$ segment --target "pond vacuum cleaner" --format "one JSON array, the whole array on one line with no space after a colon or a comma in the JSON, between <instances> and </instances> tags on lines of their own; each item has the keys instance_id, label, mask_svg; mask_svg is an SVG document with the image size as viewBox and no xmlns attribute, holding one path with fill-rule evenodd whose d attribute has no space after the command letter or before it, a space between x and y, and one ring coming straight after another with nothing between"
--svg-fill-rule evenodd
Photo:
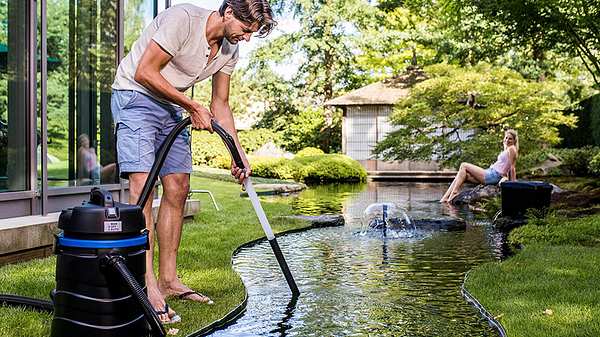
<instances>
[{"instance_id":1,"label":"pond vacuum cleaner","mask_svg":"<svg viewBox=\"0 0 600 337\"><path fill-rule=\"evenodd\" d=\"M12 295L0 294L0 304L29 307L36 310L54 312L50 337L129 337L166 336L166 332L145 293L145 265L146 251L149 247L144 215L142 209L150 195L168 151L179 133L192 123L189 117L178 123L158 150L155 161L136 205L129 205L114 201L110 192L97 188L91 190L90 199L79 206L62 211L58 226L63 231L56 237L55 252L57 256L56 267L56 288L51 293L52 302ZM265 233L294 297L300 294L249 178L243 182ZM233 139L219 124L213 121L212 128L223 140L237 166L244 170L244 165Z\"/></svg>"}]
</instances>

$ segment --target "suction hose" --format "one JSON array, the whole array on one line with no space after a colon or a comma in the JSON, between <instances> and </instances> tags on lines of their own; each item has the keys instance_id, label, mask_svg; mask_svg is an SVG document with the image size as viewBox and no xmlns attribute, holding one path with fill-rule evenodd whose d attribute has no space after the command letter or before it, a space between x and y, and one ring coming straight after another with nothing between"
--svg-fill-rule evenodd
<instances>
[{"instance_id":1,"label":"suction hose","mask_svg":"<svg viewBox=\"0 0 600 337\"><path fill-rule=\"evenodd\" d=\"M258 218L275 255L293 296L299 296L300 292L296 284L278 244L255 191L250 178L248 176L243 183L248 194ZM169 134L157 152L155 161L148 176L137 205L143 208L149 198L167 153L176 138L181 131L191 124L191 119L188 117L178 123ZM220 136L227 148L238 168L242 169L246 168L232 136L221 126L215 120L211 121L213 130Z\"/></svg>"},{"instance_id":2,"label":"suction hose","mask_svg":"<svg viewBox=\"0 0 600 337\"><path fill-rule=\"evenodd\" d=\"M109 254L104 257L104 262L106 266L111 268L117 272L131 291L133 295L142 308L147 321L150 324L153 337L166 337L166 332L158 316L149 301L147 296L127 267L125 263L125 259L120 255L116 254Z\"/></svg>"}]
</instances>

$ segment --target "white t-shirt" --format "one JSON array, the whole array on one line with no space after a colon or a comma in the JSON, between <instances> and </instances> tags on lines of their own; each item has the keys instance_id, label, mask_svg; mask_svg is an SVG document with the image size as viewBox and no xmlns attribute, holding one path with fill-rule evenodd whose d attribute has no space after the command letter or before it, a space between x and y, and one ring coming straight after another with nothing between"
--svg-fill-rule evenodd
<instances>
[{"instance_id":1,"label":"white t-shirt","mask_svg":"<svg viewBox=\"0 0 600 337\"><path fill-rule=\"evenodd\" d=\"M224 38L220 48L213 60L207 65L210 49L206 36L206 25L208 18L212 11L189 4L182 4L173 6L162 12L146 27L139 38L133 45L128 55L120 62L112 88L119 90L135 90L152 96L163 101L133 79L140 59L152 39L173 57L161 71L162 76L177 89L183 92L196 83L205 79L219 71L230 75L233 71L239 55L238 46L230 43Z\"/></svg>"}]
</instances>

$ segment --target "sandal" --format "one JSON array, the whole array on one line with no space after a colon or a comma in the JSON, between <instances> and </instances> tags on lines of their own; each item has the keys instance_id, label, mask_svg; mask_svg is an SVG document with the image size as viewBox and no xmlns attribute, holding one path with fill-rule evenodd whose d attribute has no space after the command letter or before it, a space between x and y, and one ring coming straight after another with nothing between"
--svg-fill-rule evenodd
<instances>
[{"instance_id":1,"label":"sandal","mask_svg":"<svg viewBox=\"0 0 600 337\"><path fill-rule=\"evenodd\" d=\"M214 302L207 296L200 293L196 291L190 290L192 291L189 291L176 295L177 298L181 300L192 300L188 298L191 295L197 295L202 298L204 298L207 300L205 301L194 301L196 302L209 304L213 304Z\"/></svg>"},{"instance_id":2,"label":"sandal","mask_svg":"<svg viewBox=\"0 0 600 337\"><path fill-rule=\"evenodd\" d=\"M170 319L167 321L161 320L161 323L164 324L170 324L177 323L181 321L181 317L177 314L176 313L172 316L168 318ZM170 309L167 303L166 305L166 302L163 310L155 310L156 314L159 315L167 314L168 315Z\"/></svg>"}]
</instances>

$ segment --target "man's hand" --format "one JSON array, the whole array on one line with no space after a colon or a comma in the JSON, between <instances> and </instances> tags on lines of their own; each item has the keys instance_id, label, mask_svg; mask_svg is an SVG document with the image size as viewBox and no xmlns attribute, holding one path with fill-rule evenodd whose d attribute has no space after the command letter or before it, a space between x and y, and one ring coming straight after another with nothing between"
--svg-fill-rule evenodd
<instances>
[{"instance_id":1,"label":"man's hand","mask_svg":"<svg viewBox=\"0 0 600 337\"><path fill-rule=\"evenodd\" d=\"M246 157L242 153L242 160L244 164L245 168L243 169L239 168L232 159L231 168L231 172L233 176L237 179L240 184L247 178L251 175L251 168L248 162Z\"/></svg>"},{"instance_id":2,"label":"man's hand","mask_svg":"<svg viewBox=\"0 0 600 337\"><path fill-rule=\"evenodd\" d=\"M213 132L211 122L214 116L209 110L197 102L192 100L189 110L190 115L193 127L197 129L207 130L211 133Z\"/></svg>"}]
</instances>

